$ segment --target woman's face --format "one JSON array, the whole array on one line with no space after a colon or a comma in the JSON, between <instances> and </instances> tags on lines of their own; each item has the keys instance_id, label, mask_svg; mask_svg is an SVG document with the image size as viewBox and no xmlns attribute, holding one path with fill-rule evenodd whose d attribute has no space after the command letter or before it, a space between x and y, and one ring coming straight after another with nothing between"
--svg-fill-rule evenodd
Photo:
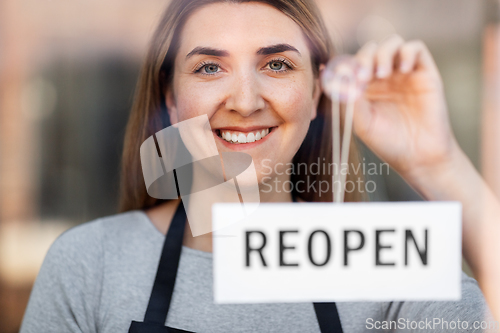
<instances>
[{"instance_id":1,"label":"woman's face","mask_svg":"<svg viewBox=\"0 0 500 333\"><path fill-rule=\"evenodd\" d=\"M245 152L252 156L260 183L266 177L276 177L275 171L282 172L298 150L307 132L310 122L316 115L316 109L320 94L319 80L313 76L310 52L301 28L287 16L271 6L259 3L215 3L200 8L189 17L181 33L179 49L175 61L173 84L167 95L167 104L172 124L204 114L208 116L219 152Z\"/></svg>"}]
</instances>

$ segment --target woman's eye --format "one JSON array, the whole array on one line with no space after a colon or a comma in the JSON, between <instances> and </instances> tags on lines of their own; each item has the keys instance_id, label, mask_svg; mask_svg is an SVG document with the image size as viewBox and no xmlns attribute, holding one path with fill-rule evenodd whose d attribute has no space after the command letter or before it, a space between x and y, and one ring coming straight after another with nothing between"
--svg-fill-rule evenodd
<instances>
[{"instance_id":1,"label":"woman's eye","mask_svg":"<svg viewBox=\"0 0 500 333\"><path fill-rule=\"evenodd\" d=\"M266 67L272 71L281 73L286 72L289 70L293 69L293 66L286 61L287 60L275 59L277 60L272 60L267 63Z\"/></svg>"},{"instance_id":2,"label":"woman's eye","mask_svg":"<svg viewBox=\"0 0 500 333\"><path fill-rule=\"evenodd\" d=\"M284 64L282 62L276 61L274 61L269 64L270 68L271 69L277 71L281 70L282 69Z\"/></svg>"},{"instance_id":3,"label":"woman's eye","mask_svg":"<svg viewBox=\"0 0 500 333\"><path fill-rule=\"evenodd\" d=\"M196 68L194 72L206 75L213 75L218 73L220 69L220 67L218 64L212 63L204 63L206 64L202 64Z\"/></svg>"},{"instance_id":4,"label":"woman's eye","mask_svg":"<svg viewBox=\"0 0 500 333\"><path fill-rule=\"evenodd\" d=\"M214 64L207 64L209 65L205 65L203 68L205 72L205 73L209 74L213 74L218 72L219 66Z\"/></svg>"}]
</instances>

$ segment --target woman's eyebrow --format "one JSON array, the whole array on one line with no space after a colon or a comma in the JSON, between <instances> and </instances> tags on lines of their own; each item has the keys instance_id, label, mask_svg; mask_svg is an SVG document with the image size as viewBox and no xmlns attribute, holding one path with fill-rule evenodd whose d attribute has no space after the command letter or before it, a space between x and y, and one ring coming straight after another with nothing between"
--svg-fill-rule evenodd
<instances>
[{"instance_id":1,"label":"woman's eyebrow","mask_svg":"<svg viewBox=\"0 0 500 333\"><path fill-rule=\"evenodd\" d=\"M257 53L257 54L262 55L267 55L284 52L287 51L292 51L296 52L300 56L301 56L300 52L294 47L288 44L287 44L281 43L283 44L277 44L266 47L260 48Z\"/></svg>"},{"instance_id":2,"label":"woman's eyebrow","mask_svg":"<svg viewBox=\"0 0 500 333\"><path fill-rule=\"evenodd\" d=\"M257 52L258 55L268 55L288 51L292 51L296 52L300 56L301 56L300 52L294 47L289 44L281 43L282 44L277 44L265 47L260 48ZM187 59L195 55L205 55L214 56L225 57L229 56L229 52L224 50L217 49L208 47L202 47L198 46L200 47L196 47L186 55L186 59Z\"/></svg>"},{"instance_id":3,"label":"woman's eyebrow","mask_svg":"<svg viewBox=\"0 0 500 333\"><path fill-rule=\"evenodd\" d=\"M192 56L197 54L202 55L225 57L229 56L229 52L228 52L224 50L217 49L206 47L195 47L192 51L187 54L186 59L187 59Z\"/></svg>"}]
</instances>

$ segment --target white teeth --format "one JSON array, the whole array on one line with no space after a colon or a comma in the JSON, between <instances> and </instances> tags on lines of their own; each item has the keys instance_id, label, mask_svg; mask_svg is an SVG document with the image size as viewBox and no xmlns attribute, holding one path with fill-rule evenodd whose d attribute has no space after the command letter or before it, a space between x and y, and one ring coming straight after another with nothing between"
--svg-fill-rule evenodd
<instances>
[{"instance_id":1,"label":"white teeth","mask_svg":"<svg viewBox=\"0 0 500 333\"><path fill-rule=\"evenodd\" d=\"M270 130L269 127L268 129L264 129L259 131L247 133L238 132L234 132L232 133L228 131L220 131L220 137L229 142L242 144L243 143L250 143L261 140L262 139L269 134Z\"/></svg>"},{"instance_id":2,"label":"white teeth","mask_svg":"<svg viewBox=\"0 0 500 333\"><path fill-rule=\"evenodd\" d=\"M241 143L246 143L247 141L247 139L245 135L241 133L240 133L238 137L238 142Z\"/></svg>"}]
</instances>

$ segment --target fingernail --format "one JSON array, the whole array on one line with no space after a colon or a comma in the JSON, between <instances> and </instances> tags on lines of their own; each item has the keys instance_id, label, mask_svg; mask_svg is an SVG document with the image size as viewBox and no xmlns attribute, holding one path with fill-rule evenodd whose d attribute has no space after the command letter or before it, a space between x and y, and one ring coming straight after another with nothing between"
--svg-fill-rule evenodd
<instances>
[{"instance_id":1,"label":"fingernail","mask_svg":"<svg viewBox=\"0 0 500 333\"><path fill-rule=\"evenodd\" d=\"M368 72L365 68L361 68L358 72L357 77L358 75L358 80L363 81L365 81L368 77Z\"/></svg>"},{"instance_id":2,"label":"fingernail","mask_svg":"<svg viewBox=\"0 0 500 333\"><path fill-rule=\"evenodd\" d=\"M376 74L378 78L385 78L388 74L388 70L384 67L379 67Z\"/></svg>"},{"instance_id":3,"label":"fingernail","mask_svg":"<svg viewBox=\"0 0 500 333\"><path fill-rule=\"evenodd\" d=\"M365 68L361 68L358 72L358 79L362 81L368 80L369 76L369 73L367 69Z\"/></svg>"},{"instance_id":4,"label":"fingernail","mask_svg":"<svg viewBox=\"0 0 500 333\"><path fill-rule=\"evenodd\" d=\"M400 67L400 71L403 73L407 73L411 70L410 65L410 64L406 62L402 62L404 63L401 63Z\"/></svg>"}]
</instances>

